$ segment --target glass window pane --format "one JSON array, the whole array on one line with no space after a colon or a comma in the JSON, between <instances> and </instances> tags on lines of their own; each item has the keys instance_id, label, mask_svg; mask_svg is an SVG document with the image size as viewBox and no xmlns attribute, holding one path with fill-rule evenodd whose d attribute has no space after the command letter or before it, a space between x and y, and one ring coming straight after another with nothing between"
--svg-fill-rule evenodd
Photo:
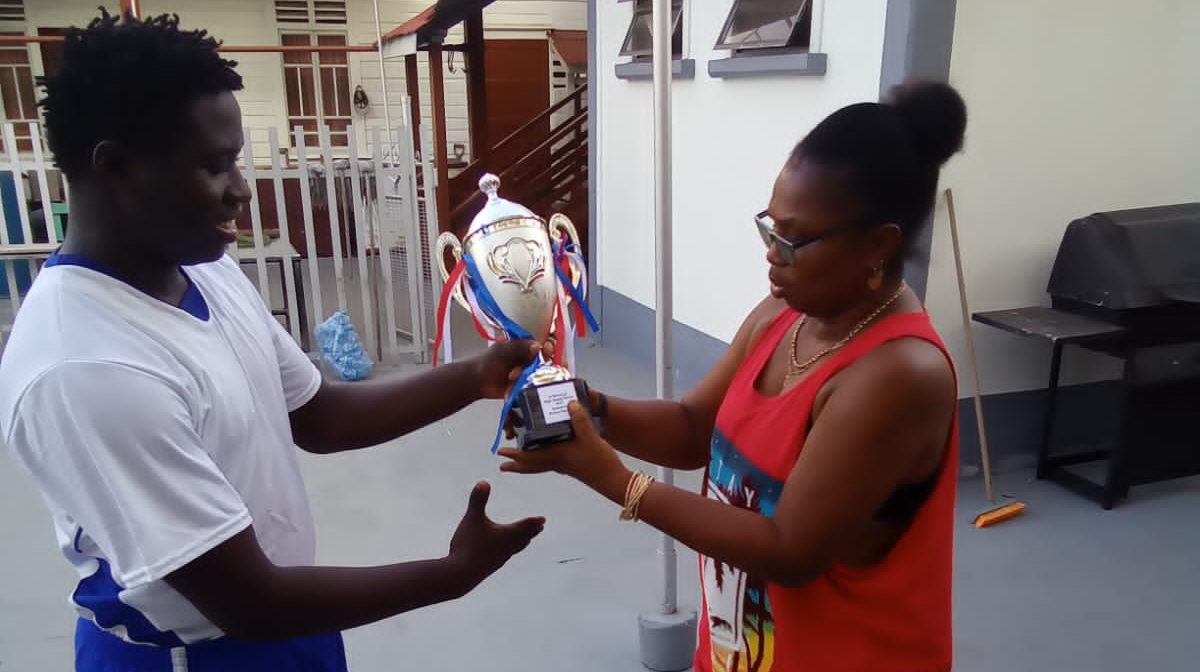
<instances>
[{"instance_id":1,"label":"glass window pane","mask_svg":"<svg viewBox=\"0 0 1200 672\"><path fill-rule=\"evenodd\" d=\"M300 88L299 71L294 68L284 68L287 108L288 115L297 115L301 114L300 99Z\"/></svg>"},{"instance_id":2,"label":"glass window pane","mask_svg":"<svg viewBox=\"0 0 1200 672\"><path fill-rule=\"evenodd\" d=\"M36 96L34 88L34 82L31 68L27 67L17 68L17 80L18 90L21 100L22 118L32 120L37 119L38 117L36 106Z\"/></svg>"},{"instance_id":3,"label":"glass window pane","mask_svg":"<svg viewBox=\"0 0 1200 672\"><path fill-rule=\"evenodd\" d=\"M28 52L25 45L19 45L7 44L0 46L0 64L29 64Z\"/></svg>"},{"instance_id":4,"label":"glass window pane","mask_svg":"<svg viewBox=\"0 0 1200 672\"><path fill-rule=\"evenodd\" d=\"M301 114L304 116L310 116L314 117L318 114L316 102L316 87L314 74L311 68L298 69L301 88Z\"/></svg>"},{"instance_id":5,"label":"glass window pane","mask_svg":"<svg viewBox=\"0 0 1200 672\"><path fill-rule=\"evenodd\" d=\"M0 96L3 100L3 110L5 119L10 120L18 119L22 118L19 102L19 98L13 69L8 67L0 67Z\"/></svg>"},{"instance_id":6,"label":"glass window pane","mask_svg":"<svg viewBox=\"0 0 1200 672\"><path fill-rule=\"evenodd\" d=\"M317 34L317 44L323 46L347 46L346 35L337 34ZM348 63L347 52L319 52L319 62L322 64L344 64Z\"/></svg>"},{"instance_id":7,"label":"glass window pane","mask_svg":"<svg viewBox=\"0 0 1200 672\"><path fill-rule=\"evenodd\" d=\"M334 70L336 87L337 114L343 116L350 116L352 113L352 95L350 91L349 76L349 72L348 68L339 68Z\"/></svg>"},{"instance_id":8,"label":"glass window pane","mask_svg":"<svg viewBox=\"0 0 1200 672\"><path fill-rule=\"evenodd\" d=\"M337 95L333 71L329 68L321 68L320 74L321 90L322 113L327 116L337 116Z\"/></svg>"},{"instance_id":9,"label":"glass window pane","mask_svg":"<svg viewBox=\"0 0 1200 672\"><path fill-rule=\"evenodd\" d=\"M758 48L787 46L794 33L802 22L810 0L737 0L717 47L729 48Z\"/></svg>"},{"instance_id":10,"label":"glass window pane","mask_svg":"<svg viewBox=\"0 0 1200 672\"><path fill-rule=\"evenodd\" d=\"M348 145L348 129L350 125L350 121L345 119L332 119L327 121L330 129L330 141L332 146L339 147L344 147Z\"/></svg>"},{"instance_id":11,"label":"glass window pane","mask_svg":"<svg viewBox=\"0 0 1200 672\"><path fill-rule=\"evenodd\" d=\"M312 56L311 52L296 51L283 52L283 62L286 64L312 64ZM281 36L281 45L286 46L306 46L311 45L311 37L307 34L285 34Z\"/></svg>"},{"instance_id":12,"label":"glass window pane","mask_svg":"<svg viewBox=\"0 0 1200 672\"><path fill-rule=\"evenodd\" d=\"M295 137L293 131L294 127L299 126L304 130L305 143L310 153L314 147L319 147L319 138L317 132L318 125L316 120L304 118L297 118L289 117L289 125L288 132L289 140L294 142Z\"/></svg>"},{"instance_id":13,"label":"glass window pane","mask_svg":"<svg viewBox=\"0 0 1200 672\"><path fill-rule=\"evenodd\" d=\"M650 56L653 51L653 22L652 15L648 3L644 9L640 4L635 13L621 50L620 55L625 56ZM677 3L673 2L672 23L673 28L672 37L672 48L673 56L680 56L682 52L682 7Z\"/></svg>"},{"instance_id":14,"label":"glass window pane","mask_svg":"<svg viewBox=\"0 0 1200 672\"><path fill-rule=\"evenodd\" d=\"M653 39L652 14L648 12L639 12L635 13L621 50L621 55L626 56L648 55L652 53Z\"/></svg>"}]
</instances>

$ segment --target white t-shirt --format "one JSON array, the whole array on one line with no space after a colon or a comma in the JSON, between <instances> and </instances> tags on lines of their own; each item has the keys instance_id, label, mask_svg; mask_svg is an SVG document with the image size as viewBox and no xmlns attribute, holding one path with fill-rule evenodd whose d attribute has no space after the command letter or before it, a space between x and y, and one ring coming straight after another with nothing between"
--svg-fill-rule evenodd
<instances>
[{"instance_id":1,"label":"white t-shirt","mask_svg":"<svg viewBox=\"0 0 1200 672\"><path fill-rule=\"evenodd\" d=\"M192 285L181 309L164 303L103 272L85 259L55 256L40 273L21 308L0 364L0 433L16 460L35 481L50 509L63 554L81 576L71 598L82 616L130 641L173 647L219 636L223 633L162 579L252 524L265 556L278 565L312 565L316 545L311 516L287 414L308 402L321 386L320 372L276 321L237 264L229 258L184 269Z\"/></svg>"}]
</instances>

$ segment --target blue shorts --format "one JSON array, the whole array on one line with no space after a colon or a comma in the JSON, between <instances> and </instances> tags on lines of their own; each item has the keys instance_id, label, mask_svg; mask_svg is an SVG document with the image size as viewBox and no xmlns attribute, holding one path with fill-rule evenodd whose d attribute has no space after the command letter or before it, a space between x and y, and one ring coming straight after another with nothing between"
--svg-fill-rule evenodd
<instances>
[{"instance_id":1,"label":"blue shorts","mask_svg":"<svg viewBox=\"0 0 1200 672\"><path fill-rule=\"evenodd\" d=\"M269 670L273 672L348 672L341 633L300 638L279 642L249 642L227 639L220 639L196 643L177 649L132 644L104 631L89 620L80 618L77 623L75 642L75 672L172 672L177 669L193 672L256 672ZM176 666L174 661L185 657L187 666Z\"/></svg>"}]
</instances>

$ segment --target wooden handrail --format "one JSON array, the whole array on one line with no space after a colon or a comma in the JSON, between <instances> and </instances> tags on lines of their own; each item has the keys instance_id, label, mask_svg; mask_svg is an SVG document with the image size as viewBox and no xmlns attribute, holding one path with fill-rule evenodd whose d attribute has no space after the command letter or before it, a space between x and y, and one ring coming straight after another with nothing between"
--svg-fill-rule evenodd
<instances>
[{"instance_id":1,"label":"wooden handrail","mask_svg":"<svg viewBox=\"0 0 1200 672\"><path fill-rule=\"evenodd\" d=\"M586 85L580 87L573 92L566 98L552 106L504 138L493 147L493 152L502 150L506 144L512 141L517 137L537 124L546 119L573 101L581 97L585 93L587 89ZM578 111L575 116L578 116Z\"/></svg>"},{"instance_id":2,"label":"wooden handrail","mask_svg":"<svg viewBox=\"0 0 1200 672\"><path fill-rule=\"evenodd\" d=\"M524 162L519 166L519 170L515 171L511 179L514 189L524 189L528 185L536 185L542 182L547 174L557 167L561 166L564 155L573 153L582 145L586 144L586 137L584 133L575 133L575 138L567 138L563 140L564 144L556 150L551 151L545 162Z\"/></svg>"},{"instance_id":3,"label":"wooden handrail","mask_svg":"<svg viewBox=\"0 0 1200 672\"><path fill-rule=\"evenodd\" d=\"M573 164L577 163L579 154L587 148L586 138L577 138L561 149L557 156L553 157L548 166L534 177L529 180L534 184L554 184L560 178L564 167L570 168Z\"/></svg>"},{"instance_id":4,"label":"wooden handrail","mask_svg":"<svg viewBox=\"0 0 1200 672\"><path fill-rule=\"evenodd\" d=\"M560 125L556 131L538 145L512 164L499 175L502 183L513 176L514 172L520 167L522 163L560 141L568 135L577 131L576 127L586 123L589 110L585 109L566 122ZM482 193L477 191L458 206L453 208L451 214L451 221L455 220L468 208L484 197Z\"/></svg>"},{"instance_id":5,"label":"wooden handrail","mask_svg":"<svg viewBox=\"0 0 1200 672\"><path fill-rule=\"evenodd\" d=\"M547 151L551 152L548 160L554 156L552 148L556 144L565 140L571 135L582 135L586 132L587 110L562 125L544 141L514 163L505 171L501 174L501 178L510 177L514 183L518 183L526 177L528 173L521 172L521 168L526 167L527 162L535 156Z\"/></svg>"},{"instance_id":6,"label":"wooden handrail","mask_svg":"<svg viewBox=\"0 0 1200 672\"><path fill-rule=\"evenodd\" d=\"M569 172L579 170L586 159L588 146L586 142L582 142L571 151L562 157L561 161L556 162L547 172L550 174L548 179L549 183L553 184L564 177Z\"/></svg>"},{"instance_id":7,"label":"wooden handrail","mask_svg":"<svg viewBox=\"0 0 1200 672\"><path fill-rule=\"evenodd\" d=\"M588 88L584 84L565 98L541 113L495 144L489 151L487 160L492 161L520 136L541 123L549 117L573 102L582 105L582 97ZM469 179L473 181L482 175L474 175L482 170L484 159L475 159L453 179Z\"/></svg>"},{"instance_id":8,"label":"wooden handrail","mask_svg":"<svg viewBox=\"0 0 1200 672\"><path fill-rule=\"evenodd\" d=\"M587 177L586 170L582 170L569 180L543 197L535 206L540 211L548 211L554 203L574 191L580 186L586 184Z\"/></svg>"}]
</instances>

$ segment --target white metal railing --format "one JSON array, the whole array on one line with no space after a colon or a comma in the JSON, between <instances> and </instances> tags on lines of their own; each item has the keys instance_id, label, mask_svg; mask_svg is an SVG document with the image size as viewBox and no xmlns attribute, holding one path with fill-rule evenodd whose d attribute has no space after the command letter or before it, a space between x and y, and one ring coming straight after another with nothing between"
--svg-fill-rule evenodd
<instances>
[{"instance_id":1,"label":"white metal railing","mask_svg":"<svg viewBox=\"0 0 1200 672\"><path fill-rule=\"evenodd\" d=\"M247 210L250 239L230 246L230 254L243 264L263 299L284 322L292 336L309 350L315 352L314 326L338 309L349 313L369 352L378 362L408 355L425 362L431 337L433 292L438 291L437 275L429 266L429 245L438 235L437 215L418 191L416 155L406 104L402 123L391 129L391 138L380 128L365 129L366 147L359 148L360 129L350 127L348 147L333 147L328 126L319 127L318 146L308 146L303 127L292 128L293 157L281 154L279 129L244 129L246 141L240 164L252 194ZM0 193L3 197L0 254L4 292L0 292L0 345L20 307L21 297L45 260L61 242L62 227L55 227L55 219L66 216L67 184L47 157L38 123L29 123L33 152L0 152ZM5 149L17 148L14 125L6 121L2 128ZM35 228L29 201L43 204L45 224ZM255 157L253 139L266 135L269 157ZM315 215L322 208L328 214L328 246ZM430 189L436 173L426 160L423 173Z\"/></svg>"}]
</instances>

